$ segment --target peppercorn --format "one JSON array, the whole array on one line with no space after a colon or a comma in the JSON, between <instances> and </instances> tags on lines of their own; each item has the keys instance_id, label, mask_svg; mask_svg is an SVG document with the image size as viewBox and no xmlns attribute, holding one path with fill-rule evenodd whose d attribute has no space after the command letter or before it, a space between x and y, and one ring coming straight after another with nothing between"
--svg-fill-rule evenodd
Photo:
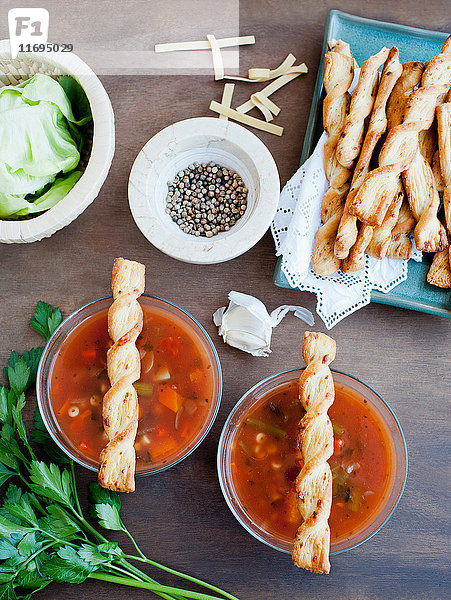
<instances>
[{"instance_id":1,"label":"peppercorn","mask_svg":"<svg viewBox=\"0 0 451 600\"><path fill-rule=\"evenodd\" d=\"M241 177L233 170L211 162L202 164L196 163L190 164L186 169L179 171L172 181L168 181L168 194L166 200L166 212L182 231L194 236L211 237L223 231L228 231L244 214L247 208L247 201L248 191Z\"/></svg>"}]
</instances>

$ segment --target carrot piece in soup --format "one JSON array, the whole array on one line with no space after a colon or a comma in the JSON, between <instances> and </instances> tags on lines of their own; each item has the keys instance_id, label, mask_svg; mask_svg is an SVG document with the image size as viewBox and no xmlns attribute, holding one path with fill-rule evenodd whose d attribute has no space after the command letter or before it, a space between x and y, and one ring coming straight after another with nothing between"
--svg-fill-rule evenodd
<instances>
[{"instance_id":1,"label":"carrot piece in soup","mask_svg":"<svg viewBox=\"0 0 451 600\"><path fill-rule=\"evenodd\" d=\"M166 386L160 390L159 395L159 402L171 410L176 414L183 403L183 399L172 387Z\"/></svg>"},{"instance_id":2,"label":"carrot piece in soup","mask_svg":"<svg viewBox=\"0 0 451 600\"><path fill-rule=\"evenodd\" d=\"M164 437L164 438L156 440L151 444L150 451L152 459L155 459L163 455L171 453L177 449L178 445L175 439L171 437Z\"/></svg>"},{"instance_id":3,"label":"carrot piece in soup","mask_svg":"<svg viewBox=\"0 0 451 600\"><path fill-rule=\"evenodd\" d=\"M97 356L97 352L95 348L90 348L92 349L88 349L81 352L81 355L84 360L88 362L94 362Z\"/></svg>"},{"instance_id":4,"label":"carrot piece in soup","mask_svg":"<svg viewBox=\"0 0 451 600\"><path fill-rule=\"evenodd\" d=\"M169 336L161 340L159 345L161 350L167 355L171 357L175 357L180 354L181 348L181 340L180 336Z\"/></svg>"},{"instance_id":5,"label":"carrot piece in soup","mask_svg":"<svg viewBox=\"0 0 451 600\"><path fill-rule=\"evenodd\" d=\"M189 376L192 383L199 383L201 380L202 382L203 373L200 369L197 368L191 372Z\"/></svg>"}]
</instances>

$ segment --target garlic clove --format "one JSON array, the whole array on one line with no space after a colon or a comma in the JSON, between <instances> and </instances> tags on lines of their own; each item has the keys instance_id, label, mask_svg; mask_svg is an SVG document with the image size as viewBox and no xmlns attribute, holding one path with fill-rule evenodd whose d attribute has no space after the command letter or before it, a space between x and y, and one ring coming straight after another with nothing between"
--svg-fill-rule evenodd
<instances>
[{"instance_id":1,"label":"garlic clove","mask_svg":"<svg viewBox=\"0 0 451 600\"><path fill-rule=\"evenodd\" d=\"M284 317L290 311L294 311L295 316L313 326L314 321L312 313L303 307L291 305L284 305L276 309L269 315L265 306L258 298L232 290L229 294L229 306L218 309L213 316L213 321L218 327L218 333L222 336L225 343L256 356L268 356L271 352L270 346L272 330Z\"/></svg>"}]
</instances>

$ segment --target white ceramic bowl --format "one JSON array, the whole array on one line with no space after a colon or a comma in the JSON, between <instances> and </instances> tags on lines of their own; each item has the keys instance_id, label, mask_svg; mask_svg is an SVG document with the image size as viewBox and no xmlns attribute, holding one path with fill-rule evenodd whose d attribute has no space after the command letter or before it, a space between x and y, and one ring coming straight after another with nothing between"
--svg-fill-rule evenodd
<instances>
[{"instance_id":1,"label":"white ceramic bowl","mask_svg":"<svg viewBox=\"0 0 451 600\"><path fill-rule=\"evenodd\" d=\"M17 83L39 71L51 75L71 75L79 81L86 93L90 103L93 119L93 137L90 157L82 176L66 197L51 209L30 219L16 221L0 220L0 243L24 243L36 241L51 235L77 218L97 196L109 170L114 153L115 143L114 116L110 100L102 84L95 74L81 59L71 52L56 52L44 54L22 53L8 65L9 71L17 70ZM0 40L0 60L10 60L10 49L9 40ZM4 74L0 68L0 86L6 83ZM10 76L9 84L15 83Z\"/></svg>"},{"instance_id":2,"label":"white ceramic bowl","mask_svg":"<svg viewBox=\"0 0 451 600\"><path fill-rule=\"evenodd\" d=\"M276 211L279 199L280 185L276 164L269 150L257 136L238 124L218 118L200 117L181 121L167 127L154 136L143 148L136 159L131 171L128 188L130 208L138 227L151 243L165 253L181 261L199 264L211 264L223 262L239 256L255 245L268 229ZM241 176L248 190L248 202L246 212L229 231L220 233L210 238L198 237L183 232L165 211L168 191L167 182L175 177L176 173L194 162L202 163L212 161L234 170Z\"/></svg>"}]
</instances>

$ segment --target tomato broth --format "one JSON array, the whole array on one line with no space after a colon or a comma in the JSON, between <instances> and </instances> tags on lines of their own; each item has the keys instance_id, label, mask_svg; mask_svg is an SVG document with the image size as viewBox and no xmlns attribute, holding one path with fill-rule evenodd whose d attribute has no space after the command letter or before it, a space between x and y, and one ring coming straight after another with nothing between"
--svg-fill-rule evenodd
<instances>
[{"instance_id":1,"label":"tomato broth","mask_svg":"<svg viewBox=\"0 0 451 600\"><path fill-rule=\"evenodd\" d=\"M238 427L232 443L231 466L232 481L241 504L251 519L258 526L281 541L291 542L301 521L296 504L295 480L303 465L302 456L296 444L298 423L305 413L298 399L298 383L294 382L280 387L260 399L244 416ZM343 542L354 536L372 522L381 509L389 494L392 482L392 452L389 434L377 413L360 394L346 387L335 384L336 395L334 404L329 410L334 430L334 453L329 462L333 476L333 502L329 521L331 530L331 544Z\"/></svg>"},{"instance_id":2,"label":"tomato broth","mask_svg":"<svg viewBox=\"0 0 451 600\"><path fill-rule=\"evenodd\" d=\"M161 466L182 455L199 434L207 420L213 403L214 386L211 361L201 342L183 321L174 315L169 315L159 308L146 306L143 302L143 329L136 343L141 357L141 378L135 385L139 398L139 423L135 446L137 458L137 471L143 471L156 464ZM112 344L107 331L107 308L83 320L67 337L61 345L52 365L48 385L48 392L54 416L67 443L76 452L96 462L108 440L103 428L102 415L102 397L110 386L106 370L106 352Z\"/></svg>"}]
</instances>

